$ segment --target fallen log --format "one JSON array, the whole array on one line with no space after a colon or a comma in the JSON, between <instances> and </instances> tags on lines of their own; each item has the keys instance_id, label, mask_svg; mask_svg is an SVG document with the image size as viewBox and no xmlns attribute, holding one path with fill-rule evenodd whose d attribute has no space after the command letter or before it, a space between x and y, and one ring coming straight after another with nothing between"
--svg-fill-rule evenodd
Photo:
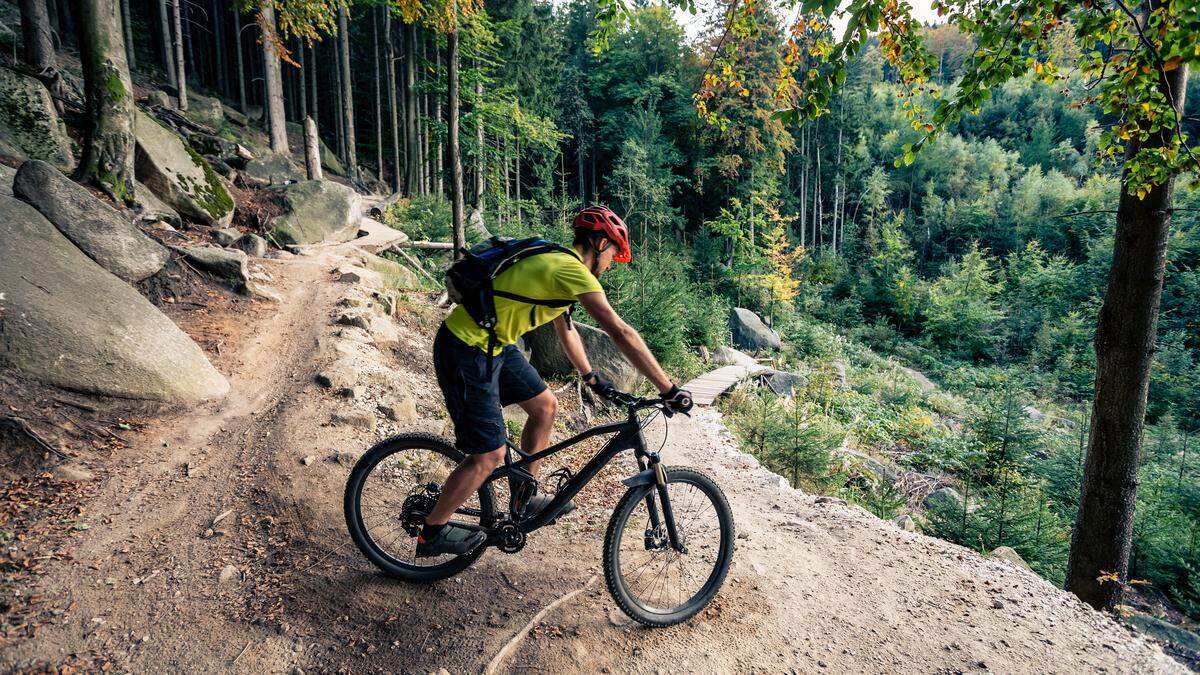
<instances>
[{"instance_id":1,"label":"fallen log","mask_svg":"<svg viewBox=\"0 0 1200 675\"><path fill-rule=\"evenodd\" d=\"M411 241L398 242L392 246L395 248L410 248L426 250L440 250L453 251L454 245L449 242L423 241Z\"/></svg>"}]
</instances>

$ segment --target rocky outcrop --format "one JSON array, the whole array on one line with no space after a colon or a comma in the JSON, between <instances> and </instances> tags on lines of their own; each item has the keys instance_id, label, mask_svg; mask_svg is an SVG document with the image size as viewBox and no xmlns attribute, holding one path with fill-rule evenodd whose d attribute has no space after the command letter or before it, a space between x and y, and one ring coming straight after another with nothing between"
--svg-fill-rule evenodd
<instances>
[{"instance_id":1,"label":"rocky outcrop","mask_svg":"<svg viewBox=\"0 0 1200 675\"><path fill-rule=\"evenodd\" d=\"M782 341L777 333L765 324L758 315L748 309L740 308L732 308L730 315L730 324L733 342L738 347L752 351L778 349L782 349Z\"/></svg>"},{"instance_id":2,"label":"rocky outcrop","mask_svg":"<svg viewBox=\"0 0 1200 675\"><path fill-rule=\"evenodd\" d=\"M754 367L758 365L757 361L751 356L735 349L725 346L721 346L714 351L712 357L713 364L721 366L728 365L737 365L747 367Z\"/></svg>"},{"instance_id":3,"label":"rocky outcrop","mask_svg":"<svg viewBox=\"0 0 1200 675\"><path fill-rule=\"evenodd\" d=\"M182 228L182 220L177 212L156 196L153 191L139 181L135 180L135 197L138 217L141 222L163 222L175 228Z\"/></svg>"},{"instance_id":4,"label":"rocky outcrop","mask_svg":"<svg viewBox=\"0 0 1200 675\"><path fill-rule=\"evenodd\" d=\"M791 396L805 386L807 382L807 378L803 375L798 373L780 372L773 372L766 376L766 383L769 389L777 396Z\"/></svg>"},{"instance_id":5,"label":"rocky outcrop","mask_svg":"<svg viewBox=\"0 0 1200 675\"><path fill-rule=\"evenodd\" d=\"M295 244L309 244L324 240L347 241L356 237L362 214L360 197L352 188L328 181L304 181L282 189L282 199L286 212L276 219L271 237L280 246Z\"/></svg>"},{"instance_id":6,"label":"rocky outcrop","mask_svg":"<svg viewBox=\"0 0 1200 675\"><path fill-rule=\"evenodd\" d=\"M629 361L621 354L609 336L601 330L577 322L573 325L579 333L592 366L618 388L627 391L633 389L638 383L640 376ZM525 346L530 350L530 362L543 376L572 373L573 369L562 348L552 324L546 324L524 335Z\"/></svg>"},{"instance_id":7,"label":"rocky outcrop","mask_svg":"<svg viewBox=\"0 0 1200 675\"><path fill-rule=\"evenodd\" d=\"M946 512L961 511L964 504L963 498L959 492L953 488L949 487L942 487L933 491L926 496L922 503L923 507L927 510L936 510Z\"/></svg>"},{"instance_id":8,"label":"rocky outcrop","mask_svg":"<svg viewBox=\"0 0 1200 675\"><path fill-rule=\"evenodd\" d=\"M478 208L473 208L469 214L465 228L465 234L467 242L472 245L489 240L492 235L486 226L482 211Z\"/></svg>"},{"instance_id":9,"label":"rocky outcrop","mask_svg":"<svg viewBox=\"0 0 1200 675\"><path fill-rule=\"evenodd\" d=\"M924 374L914 369L906 367L901 367L900 370L910 377L920 388L923 393L931 393L937 391L937 385L933 382Z\"/></svg>"},{"instance_id":10,"label":"rocky outcrop","mask_svg":"<svg viewBox=\"0 0 1200 675\"><path fill-rule=\"evenodd\" d=\"M0 195L11 197L13 196L13 181L15 177L16 170L4 164L0 164Z\"/></svg>"},{"instance_id":11,"label":"rocky outcrop","mask_svg":"<svg viewBox=\"0 0 1200 675\"><path fill-rule=\"evenodd\" d=\"M39 160L28 160L17 173L13 186L15 196L31 204L90 258L112 273L129 282L139 281L159 272L169 259L169 250L144 234L112 207L96 198L86 189L68 178L53 166Z\"/></svg>"},{"instance_id":12,"label":"rocky outcrop","mask_svg":"<svg viewBox=\"0 0 1200 675\"><path fill-rule=\"evenodd\" d=\"M226 119L233 124L242 127L248 126L249 121L245 115L235 109L228 106L223 106L223 113Z\"/></svg>"},{"instance_id":13,"label":"rocky outcrop","mask_svg":"<svg viewBox=\"0 0 1200 675\"><path fill-rule=\"evenodd\" d=\"M1027 570L1031 569L1027 562L1018 554L1016 550L1008 546L1001 546L992 550L989 556L1006 562L1014 566Z\"/></svg>"},{"instance_id":14,"label":"rocky outcrop","mask_svg":"<svg viewBox=\"0 0 1200 675\"><path fill-rule=\"evenodd\" d=\"M336 154L327 145L324 141L319 140L319 152L323 169L338 175L345 175L344 166ZM288 122L286 126L289 146L295 148L304 148L304 135L302 126L294 122Z\"/></svg>"},{"instance_id":15,"label":"rocky outcrop","mask_svg":"<svg viewBox=\"0 0 1200 675\"><path fill-rule=\"evenodd\" d=\"M135 113L136 137L136 177L183 217L208 225L225 226L232 218L234 203L228 192L217 176L203 159L177 136L139 109Z\"/></svg>"},{"instance_id":16,"label":"rocky outcrop","mask_svg":"<svg viewBox=\"0 0 1200 675\"><path fill-rule=\"evenodd\" d=\"M179 249L189 262L202 269L239 287L243 286L249 279L249 275L247 267L248 257L243 251L226 249L210 245L179 247Z\"/></svg>"},{"instance_id":17,"label":"rocky outcrop","mask_svg":"<svg viewBox=\"0 0 1200 675\"><path fill-rule=\"evenodd\" d=\"M196 344L136 290L89 259L34 208L13 198L0 197L0 287L4 292L0 304L0 360L37 380L68 389L127 398L189 403L222 396L230 389L226 380L210 363Z\"/></svg>"},{"instance_id":18,"label":"rocky outcrop","mask_svg":"<svg viewBox=\"0 0 1200 675\"><path fill-rule=\"evenodd\" d=\"M305 172L293 163L289 157L276 153L268 153L247 162L243 172L243 177L247 182L260 187L275 185L284 185L305 180L306 176Z\"/></svg>"},{"instance_id":19,"label":"rocky outcrop","mask_svg":"<svg viewBox=\"0 0 1200 675\"><path fill-rule=\"evenodd\" d=\"M195 121L218 129L224 120L223 106L218 99L201 95L189 90L188 95L188 107L186 115Z\"/></svg>"},{"instance_id":20,"label":"rocky outcrop","mask_svg":"<svg viewBox=\"0 0 1200 675\"><path fill-rule=\"evenodd\" d=\"M265 239L253 233L245 233L235 241L233 245L251 257L264 257L268 250L268 245Z\"/></svg>"},{"instance_id":21,"label":"rocky outcrop","mask_svg":"<svg viewBox=\"0 0 1200 675\"><path fill-rule=\"evenodd\" d=\"M72 170L75 165L71 141L59 116L49 92L40 81L7 68L0 68L0 138L4 138L9 144L21 150L26 157L44 161L64 171Z\"/></svg>"}]
</instances>

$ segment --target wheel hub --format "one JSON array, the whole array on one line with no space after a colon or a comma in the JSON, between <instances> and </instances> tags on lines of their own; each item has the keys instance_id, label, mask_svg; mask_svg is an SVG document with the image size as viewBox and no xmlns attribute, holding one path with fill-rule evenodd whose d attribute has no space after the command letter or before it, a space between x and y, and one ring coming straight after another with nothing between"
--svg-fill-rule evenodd
<instances>
[{"instance_id":1,"label":"wheel hub","mask_svg":"<svg viewBox=\"0 0 1200 675\"><path fill-rule=\"evenodd\" d=\"M409 495L402 504L401 515L402 527L409 536L414 537L418 536L428 514L435 506L440 495L440 486L435 483L428 483L420 492Z\"/></svg>"}]
</instances>

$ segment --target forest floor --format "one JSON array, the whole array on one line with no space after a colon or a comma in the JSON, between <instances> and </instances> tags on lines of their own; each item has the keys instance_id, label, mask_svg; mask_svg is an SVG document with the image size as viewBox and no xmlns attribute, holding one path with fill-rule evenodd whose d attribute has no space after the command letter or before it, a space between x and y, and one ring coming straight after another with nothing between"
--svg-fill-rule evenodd
<instances>
[{"instance_id":1,"label":"forest floor","mask_svg":"<svg viewBox=\"0 0 1200 675\"><path fill-rule=\"evenodd\" d=\"M330 423L331 414L352 404L314 383L314 374L348 352L343 328L330 324L348 287L329 274L354 251L349 245L315 247L312 254L267 263L283 302L205 319L207 338L223 331L217 364L230 378L233 390L225 401L147 420L126 435L133 446L90 468L96 475L86 492L77 525L69 531L70 553L44 562L35 592L57 607L33 637L2 644L0 670L117 670L123 672L394 672L565 671L1036 672L1174 672L1184 670L1152 644L1029 572L939 540L899 529L851 505L799 493L738 450L714 409L672 420L664 452L667 463L700 468L716 478L730 499L739 532L733 569L717 601L693 621L668 629L646 629L630 622L607 596L599 564L603 530L627 466L613 466L582 496L580 510L530 537L529 547L514 557L490 550L472 569L430 587L404 584L379 574L350 543L342 517L342 491L349 467L335 460L339 452L359 454L378 439L405 426L440 433L445 425L429 362L429 346L440 315L427 298L412 296L401 305L399 347L380 351L374 372L386 372L359 398L383 401L401 387L414 398L421 420L404 426L382 421L378 430ZM570 386L559 388L568 423L582 415ZM582 588L531 626L532 618L554 601ZM647 434L660 440L664 425L655 423Z\"/></svg>"}]
</instances>

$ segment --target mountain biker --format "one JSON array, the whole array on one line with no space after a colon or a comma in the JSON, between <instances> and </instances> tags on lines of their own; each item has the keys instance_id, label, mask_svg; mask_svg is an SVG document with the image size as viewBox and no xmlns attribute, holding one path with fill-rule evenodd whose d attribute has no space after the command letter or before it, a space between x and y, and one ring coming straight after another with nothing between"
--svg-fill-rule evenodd
<instances>
[{"instance_id":1,"label":"mountain biker","mask_svg":"<svg viewBox=\"0 0 1200 675\"><path fill-rule=\"evenodd\" d=\"M507 435L501 407L515 402L529 414L520 439L523 452L536 454L548 445L558 401L515 344L520 336L552 320L566 357L591 389L604 396L614 387L591 366L578 333L569 320L568 308L533 305L497 296L495 301L498 320L494 336L475 322L460 304L449 314L438 331L433 348L435 371L455 428L457 447L468 456L446 479L436 506L431 510L417 539L417 556L467 553L483 542L487 535L448 523L451 516L505 459ZM494 289L537 299L578 301L640 373L657 388L665 404L683 412L690 406L691 395L672 383L635 329L626 324L612 309L597 279L615 262L628 263L631 259L629 228L606 206L589 206L573 219L573 252L548 252L524 258L494 278ZM533 515L545 508L553 497L536 493L525 502L525 513ZM555 515L561 515L575 509L571 501ZM539 461L527 466L531 474L537 476ZM495 343L491 367L485 351Z\"/></svg>"}]
</instances>

